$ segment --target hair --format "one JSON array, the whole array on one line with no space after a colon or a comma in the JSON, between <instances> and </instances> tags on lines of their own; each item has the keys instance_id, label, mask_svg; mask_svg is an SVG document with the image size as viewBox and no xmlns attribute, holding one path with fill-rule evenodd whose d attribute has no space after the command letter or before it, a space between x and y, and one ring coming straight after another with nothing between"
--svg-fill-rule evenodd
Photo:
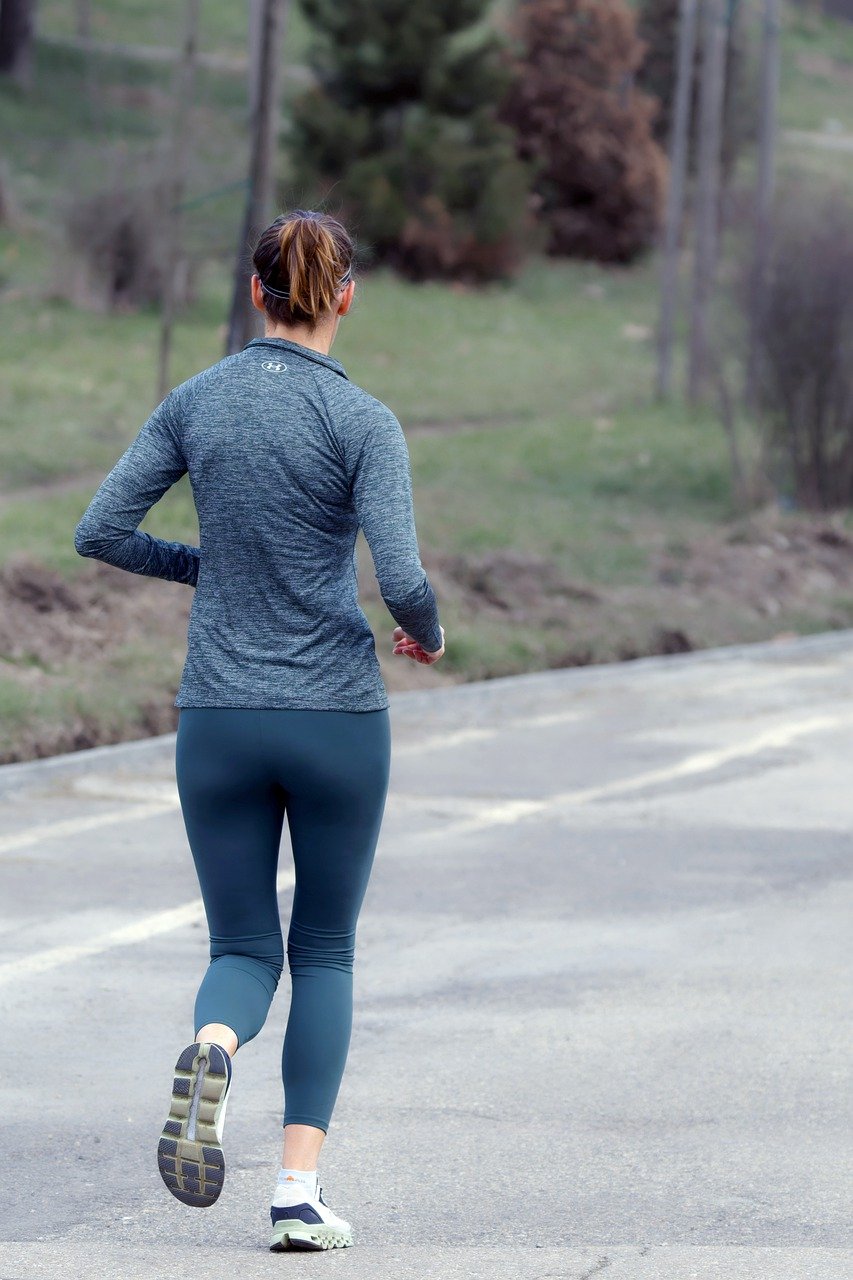
<instances>
[{"instance_id":1,"label":"hair","mask_svg":"<svg viewBox=\"0 0 853 1280\"><path fill-rule=\"evenodd\" d=\"M260 236L253 253L253 263L261 281L265 310L274 321L287 325L306 324L312 331L324 313L336 303L342 288L353 275L354 243L341 222L329 214L311 210L295 209L276 218Z\"/></svg>"}]
</instances>

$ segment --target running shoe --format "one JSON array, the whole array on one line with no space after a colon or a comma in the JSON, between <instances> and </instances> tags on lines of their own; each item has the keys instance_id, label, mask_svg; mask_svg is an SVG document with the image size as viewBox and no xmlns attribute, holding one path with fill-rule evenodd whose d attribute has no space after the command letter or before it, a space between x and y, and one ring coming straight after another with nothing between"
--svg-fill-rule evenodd
<instances>
[{"instance_id":1,"label":"running shoe","mask_svg":"<svg viewBox=\"0 0 853 1280\"><path fill-rule=\"evenodd\" d=\"M217 1199L224 1183L225 1163L221 1142L232 1072L230 1055L216 1043L194 1043L183 1050L176 1063L169 1116L164 1125L158 1148L158 1166L165 1185L176 1198L185 1204L197 1207L210 1207Z\"/></svg>"},{"instance_id":2,"label":"running shoe","mask_svg":"<svg viewBox=\"0 0 853 1280\"><path fill-rule=\"evenodd\" d=\"M353 1242L350 1224L333 1213L322 1198L322 1188L317 1180L315 1193L307 1192L303 1186L295 1185L293 1189L281 1185L277 1187L270 1210L272 1225L270 1251L284 1251L289 1249L311 1251L350 1246Z\"/></svg>"}]
</instances>

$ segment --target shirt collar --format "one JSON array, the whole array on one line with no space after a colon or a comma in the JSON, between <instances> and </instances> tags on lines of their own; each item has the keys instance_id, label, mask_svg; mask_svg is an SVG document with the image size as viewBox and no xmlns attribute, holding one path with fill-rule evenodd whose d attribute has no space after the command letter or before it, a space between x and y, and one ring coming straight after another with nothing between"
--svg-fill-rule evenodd
<instances>
[{"instance_id":1,"label":"shirt collar","mask_svg":"<svg viewBox=\"0 0 853 1280\"><path fill-rule=\"evenodd\" d=\"M324 365L348 379L345 368L339 361L328 355L288 339L270 336L271 337L257 337L250 340L243 349L254 346L268 346L278 350L287 350L295 354Z\"/></svg>"}]
</instances>

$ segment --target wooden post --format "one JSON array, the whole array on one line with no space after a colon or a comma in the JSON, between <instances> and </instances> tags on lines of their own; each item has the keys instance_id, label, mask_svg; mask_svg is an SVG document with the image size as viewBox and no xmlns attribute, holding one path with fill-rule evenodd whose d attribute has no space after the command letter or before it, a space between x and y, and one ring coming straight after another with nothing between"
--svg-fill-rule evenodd
<instances>
[{"instance_id":1,"label":"wooden post","mask_svg":"<svg viewBox=\"0 0 853 1280\"><path fill-rule=\"evenodd\" d=\"M706 372L708 339L708 312L716 264L718 231L720 179L720 163L727 35L727 0L703 0L701 88L699 114L698 169L694 207L695 251L688 368L688 393L691 403L698 402Z\"/></svg>"},{"instance_id":2,"label":"wooden post","mask_svg":"<svg viewBox=\"0 0 853 1280\"><path fill-rule=\"evenodd\" d=\"M281 41L288 0L262 0L263 10L258 53L260 60L257 76L256 106L251 118L251 148L247 196L234 270L234 279L225 354L232 354L242 349L254 334L257 314L251 304L249 285L252 272L250 249L252 240L271 219L274 194L274 175L278 133L281 59Z\"/></svg>"},{"instance_id":3,"label":"wooden post","mask_svg":"<svg viewBox=\"0 0 853 1280\"><path fill-rule=\"evenodd\" d=\"M176 74L172 141L167 185L168 206L164 213L166 231L164 253L164 277L158 367L158 402L164 398L170 388L169 366L176 305L177 274L180 261L182 216L180 206L185 189L187 161L191 140L190 120L198 44L199 0L187 0L184 42Z\"/></svg>"},{"instance_id":4,"label":"wooden post","mask_svg":"<svg viewBox=\"0 0 853 1280\"><path fill-rule=\"evenodd\" d=\"M691 96L696 39L698 9L697 0L681 0L680 9L675 94L669 151L669 179L663 233L658 341L657 393L659 398L667 398L671 393L675 317L677 309L679 249L683 217L689 138Z\"/></svg>"},{"instance_id":5,"label":"wooden post","mask_svg":"<svg viewBox=\"0 0 853 1280\"><path fill-rule=\"evenodd\" d=\"M33 48L36 18L36 0L3 0L0 4L0 74L8 75L12 81L27 90L31 88L33 77Z\"/></svg>"},{"instance_id":6,"label":"wooden post","mask_svg":"<svg viewBox=\"0 0 853 1280\"><path fill-rule=\"evenodd\" d=\"M757 181L751 291L750 296L750 326L744 399L749 407L755 404L759 328L765 299L770 249L772 205L775 182L775 156L777 129L777 109L779 74L779 41L780 23L779 0L764 0L761 70Z\"/></svg>"},{"instance_id":7,"label":"wooden post","mask_svg":"<svg viewBox=\"0 0 853 1280\"><path fill-rule=\"evenodd\" d=\"M76 16L76 33L79 39L88 39L91 35L91 5L90 0L76 0L75 6Z\"/></svg>"}]
</instances>

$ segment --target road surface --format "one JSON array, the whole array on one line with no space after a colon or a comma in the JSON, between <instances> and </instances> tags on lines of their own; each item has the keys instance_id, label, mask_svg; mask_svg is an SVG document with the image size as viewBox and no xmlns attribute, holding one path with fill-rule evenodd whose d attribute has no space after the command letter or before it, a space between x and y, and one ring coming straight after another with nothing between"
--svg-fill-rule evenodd
<instances>
[{"instance_id":1,"label":"road surface","mask_svg":"<svg viewBox=\"0 0 853 1280\"><path fill-rule=\"evenodd\" d=\"M355 1247L321 1256L268 1253L268 1203L278 1164L281 1106L280 1055L289 991L286 973L264 1032L237 1054L225 1145L229 1172L220 1202L208 1211L184 1208L162 1186L154 1158L177 1053L192 1037L192 1002L207 959L206 934L174 783L174 736L0 768L0 975L4 1192L0 1205L0 1280L62 1276L120 1280L125 1277L331 1275L362 1280L481 1278L840 1280L850 1274L848 1055L853 713L853 633L432 689L392 696L393 767L386 817L357 937L355 1024L347 1071L320 1164L328 1202L354 1225ZM286 831L279 874L285 926L292 883Z\"/></svg>"}]
</instances>

